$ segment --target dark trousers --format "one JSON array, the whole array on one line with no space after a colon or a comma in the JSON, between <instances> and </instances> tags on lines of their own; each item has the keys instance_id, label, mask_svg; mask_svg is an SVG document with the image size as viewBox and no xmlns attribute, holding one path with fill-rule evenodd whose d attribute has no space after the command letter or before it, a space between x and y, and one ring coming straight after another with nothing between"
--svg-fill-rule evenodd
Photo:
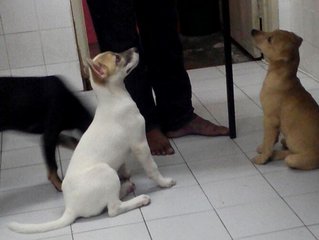
<instances>
[{"instance_id":1,"label":"dark trousers","mask_svg":"<svg viewBox=\"0 0 319 240\"><path fill-rule=\"evenodd\" d=\"M125 79L125 85L146 121L146 126L148 130L158 125L163 131L174 130L178 129L193 118L193 109L191 99L191 87L189 78L184 67L182 46L180 40L177 29L177 17L176 4L174 0L87 0L100 47L102 52L107 51L121 52L131 47L138 47L140 54L140 62L138 67ZM152 89L154 90L155 100L153 99Z\"/></svg>"}]
</instances>

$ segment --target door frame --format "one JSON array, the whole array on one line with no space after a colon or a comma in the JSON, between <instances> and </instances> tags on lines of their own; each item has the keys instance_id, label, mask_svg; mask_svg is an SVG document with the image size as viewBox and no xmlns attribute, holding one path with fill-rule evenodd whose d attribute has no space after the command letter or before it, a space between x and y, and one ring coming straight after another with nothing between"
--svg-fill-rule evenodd
<instances>
[{"instance_id":1,"label":"door frame","mask_svg":"<svg viewBox=\"0 0 319 240\"><path fill-rule=\"evenodd\" d=\"M262 23L262 29L259 30L267 31L271 31L275 30L279 28L279 7L278 0L258 0L258 4L259 12Z\"/></svg>"},{"instance_id":2,"label":"door frame","mask_svg":"<svg viewBox=\"0 0 319 240\"><path fill-rule=\"evenodd\" d=\"M79 59L80 67L81 74L84 88L84 90L88 90L91 89L90 83L89 80L89 73L88 68L86 63L86 59L90 58L90 53L88 39L85 22L82 0L70 0L71 8L71 13L72 15L75 34L77 49Z\"/></svg>"}]
</instances>

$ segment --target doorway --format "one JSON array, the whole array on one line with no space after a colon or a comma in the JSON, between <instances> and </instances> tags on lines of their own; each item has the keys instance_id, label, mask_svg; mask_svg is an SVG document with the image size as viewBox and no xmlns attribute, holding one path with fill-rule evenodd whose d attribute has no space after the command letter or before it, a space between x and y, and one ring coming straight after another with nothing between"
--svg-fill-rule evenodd
<instances>
[{"instance_id":1,"label":"doorway","mask_svg":"<svg viewBox=\"0 0 319 240\"><path fill-rule=\"evenodd\" d=\"M241 50L242 47L251 56L256 59L261 57L260 53L253 45L250 34L251 28L261 29L266 31L278 28L279 23L278 16L278 0L229 0L230 9L231 31L232 39L241 47L239 48L235 45L232 46L234 63L238 62L251 61L250 57L245 56ZM219 31L203 36L187 37L180 35L184 46L185 65L187 69L220 65L224 64L223 55L224 50L222 43L223 42L222 33ZM100 52L89 11L87 5L86 0L71 0L72 11L74 22L80 62L81 68L81 73L85 83L84 89L90 89L85 61L89 57L93 57ZM237 55L242 56L238 60L234 59ZM216 59L221 62L215 62Z\"/></svg>"},{"instance_id":2,"label":"doorway","mask_svg":"<svg viewBox=\"0 0 319 240\"><path fill-rule=\"evenodd\" d=\"M251 36L250 35L251 29L256 29L266 31L273 31L279 27L279 15L278 0L229 0L230 8L231 33L231 37L252 56L257 59L261 57L261 53L254 47Z\"/></svg>"}]
</instances>

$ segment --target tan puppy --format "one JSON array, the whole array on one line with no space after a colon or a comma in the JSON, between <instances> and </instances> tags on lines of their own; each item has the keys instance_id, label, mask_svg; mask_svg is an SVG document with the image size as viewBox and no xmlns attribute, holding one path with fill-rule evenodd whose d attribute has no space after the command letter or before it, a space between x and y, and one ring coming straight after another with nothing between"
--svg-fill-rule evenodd
<instances>
[{"instance_id":1,"label":"tan puppy","mask_svg":"<svg viewBox=\"0 0 319 240\"><path fill-rule=\"evenodd\" d=\"M284 159L287 165L292 168L307 170L314 169L319 167L319 108L317 104L310 94L304 89L296 75L299 63L299 48L302 42L302 38L291 32L279 30L271 32L265 32L254 30L251 33L257 46L269 60L269 68L260 94L260 98L264 113L264 136L262 145L257 148L259 155L254 158L255 164L264 164L271 158ZM274 144L278 141L278 137L281 132L284 137L283 144L286 149L281 151L273 151Z\"/></svg>"}]
</instances>

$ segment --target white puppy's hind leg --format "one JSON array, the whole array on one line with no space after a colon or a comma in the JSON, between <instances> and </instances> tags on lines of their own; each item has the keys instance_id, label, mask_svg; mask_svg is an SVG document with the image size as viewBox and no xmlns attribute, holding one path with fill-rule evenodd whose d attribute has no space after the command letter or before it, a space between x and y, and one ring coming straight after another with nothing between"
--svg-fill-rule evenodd
<instances>
[{"instance_id":1,"label":"white puppy's hind leg","mask_svg":"<svg viewBox=\"0 0 319 240\"><path fill-rule=\"evenodd\" d=\"M136 197L127 201L115 200L114 201L109 203L107 207L108 207L108 213L110 217L116 216L120 214L128 211L140 207L147 205L150 203L150 197L146 195L140 195Z\"/></svg>"},{"instance_id":2,"label":"white puppy's hind leg","mask_svg":"<svg viewBox=\"0 0 319 240\"><path fill-rule=\"evenodd\" d=\"M118 173L120 179L129 179L131 176L131 174L125 163L119 168Z\"/></svg>"},{"instance_id":3,"label":"white puppy's hind leg","mask_svg":"<svg viewBox=\"0 0 319 240\"><path fill-rule=\"evenodd\" d=\"M132 151L138 161L139 161L146 172L149 178L153 179L160 187L165 187L165 188L174 186L176 183L176 181L170 178L163 177L159 171L157 165L154 160L152 156L148 145L146 141L140 144L137 144L132 147Z\"/></svg>"}]
</instances>

